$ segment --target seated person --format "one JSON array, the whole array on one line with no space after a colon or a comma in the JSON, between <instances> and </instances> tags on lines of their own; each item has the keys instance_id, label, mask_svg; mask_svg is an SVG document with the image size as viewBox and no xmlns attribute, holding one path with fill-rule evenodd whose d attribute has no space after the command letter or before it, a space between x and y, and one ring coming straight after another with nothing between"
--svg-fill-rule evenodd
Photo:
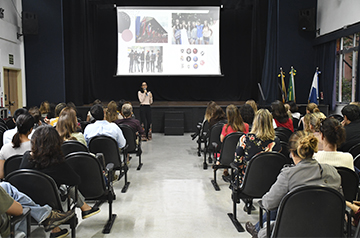
<instances>
[{"instance_id":1,"label":"seated person","mask_svg":"<svg viewBox=\"0 0 360 238\"><path fill-rule=\"evenodd\" d=\"M62 185L74 186L80 184L80 177L67 163L62 153L61 147L62 141L56 129L50 126L41 126L35 131L31 141L32 146L31 151L27 151L24 155L19 169L34 169L44 173L53 178L58 187ZM84 201L85 199L79 191L77 194L77 202L76 206L80 208L82 212L82 218L85 219L90 217L100 212L100 209L95 207L91 207ZM75 189L74 188L69 190L69 195L71 199L75 200Z\"/></svg>"},{"instance_id":2,"label":"seated person","mask_svg":"<svg viewBox=\"0 0 360 238\"><path fill-rule=\"evenodd\" d=\"M29 114L23 114L19 116L18 117L16 123L17 131L13 138L11 143L4 144L0 151L0 178L4 178L4 167L5 161L9 158L14 155L22 155L27 151L31 150L31 145L30 140L28 137L31 132L32 132L34 124L34 118Z\"/></svg>"},{"instance_id":3,"label":"seated person","mask_svg":"<svg viewBox=\"0 0 360 238\"><path fill-rule=\"evenodd\" d=\"M244 122L248 124L249 125L249 129L250 131L253 123L254 116L255 114L253 109L250 105L246 104L244 104L244 105L240 107L240 114Z\"/></svg>"},{"instance_id":4,"label":"seated person","mask_svg":"<svg viewBox=\"0 0 360 238\"><path fill-rule=\"evenodd\" d=\"M304 121L305 125L304 130L314 134L314 135L318 140L318 151L322 151L323 149L323 144L321 138L320 126L322 121L326 119L326 116L321 112L313 112L315 113L311 113L307 114L304 118Z\"/></svg>"},{"instance_id":5,"label":"seated person","mask_svg":"<svg viewBox=\"0 0 360 238\"><path fill-rule=\"evenodd\" d=\"M120 115L117 111L117 105L115 101L110 101L107 107L106 112L106 120L109 122L114 122L118 119L121 119Z\"/></svg>"},{"instance_id":6,"label":"seated person","mask_svg":"<svg viewBox=\"0 0 360 238\"><path fill-rule=\"evenodd\" d=\"M11 129L5 131L3 135L3 143L4 145L11 142L13 137L16 133L18 129L17 128L15 125L15 128ZM16 125L16 121L19 115L23 114L27 114L29 112L24 108L20 108L15 111L12 119L15 124ZM31 138L31 133L30 136Z\"/></svg>"},{"instance_id":7,"label":"seated person","mask_svg":"<svg viewBox=\"0 0 360 238\"><path fill-rule=\"evenodd\" d=\"M211 116L208 121L209 121L209 129L214 125L221 121L226 122L226 117L225 113L222 108L218 105L215 105L214 111L213 112Z\"/></svg>"},{"instance_id":8,"label":"seated person","mask_svg":"<svg viewBox=\"0 0 360 238\"><path fill-rule=\"evenodd\" d=\"M29 207L31 216L40 224L44 226L45 232L53 229L50 237L61 237L65 236L69 233L67 229L63 229L63 232L59 232L60 230L58 226L73 217L75 213L71 210L65 213L62 213L57 211L53 211L51 207L48 205L41 206L37 204L29 197L26 194L22 193L9 183L3 181L0 185L0 201L1 199L0 208L0 235L3 237L7 237L9 234L9 228L10 228L8 215L18 216L22 214L22 207ZM26 228L21 225L17 228L22 232L26 232Z\"/></svg>"},{"instance_id":9,"label":"seated person","mask_svg":"<svg viewBox=\"0 0 360 238\"><path fill-rule=\"evenodd\" d=\"M46 123L52 125L50 126L56 127L56 125L58 121L60 113L66 106L66 104L64 103L60 103L56 105L55 110L55 118L49 118L51 119L47 118L45 121Z\"/></svg>"},{"instance_id":10,"label":"seated person","mask_svg":"<svg viewBox=\"0 0 360 238\"><path fill-rule=\"evenodd\" d=\"M294 128L292 120L287 113L283 103L281 101L277 100L271 104L272 109L273 121L273 127L275 128L279 127L283 127L288 129L294 132Z\"/></svg>"},{"instance_id":11,"label":"seated person","mask_svg":"<svg viewBox=\"0 0 360 238\"><path fill-rule=\"evenodd\" d=\"M337 167L345 167L354 170L353 159L352 155L347 152L341 152L337 151L337 146L341 144L345 141L345 130L338 120L331 118L327 118L321 122L320 127L320 140L323 146L323 151L320 151L314 154L314 159L316 159L319 163L323 164L328 164Z\"/></svg>"},{"instance_id":12,"label":"seated person","mask_svg":"<svg viewBox=\"0 0 360 238\"><path fill-rule=\"evenodd\" d=\"M342 193L341 184L341 178L337 171L333 166L325 164L320 164L312 158L314 153L317 152L318 139L313 135L302 131L298 131L290 137L289 146L290 154L294 162L295 166L286 167L282 169L275 182L270 189L262 198L262 203L265 208L271 211L271 220L276 220L277 209L283 197L288 193L299 187L304 186L316 185L330 187ZM251 235L259 237L266 237L266 225L261 230L258 222L255 226L248 221L246 224L246 229ZM264 223L266 224L266 216L264 216Z\"/></svg>"},{"instance_id":13,"label":"seated person","mask_svg":"<svg viewBox=\"0 0 360 238\"><path fill-rule=\"evenodd\" d=\"M126 144L126 141L120 128L114 123L109 123L109 122L105 120L104 110L100 104L95 104L95 105L91 107L90 112L92 117L96 120L94 123L87 125L84 132L84 136L87 144L88 144L88 146L90 141L93 137L102 135L111 137L115 139L118 144L119 148L123 148Z\"/></svg>"},{"instance_id":14,"label":"seated person","mask_svg":"<svg viewBox=\"0 0 360 238\"><path fill-rule=\"evenodd\" d=\"M79 125L76 115L76 111L73 108L67 107L61 111L57 124L56 129L58 132L63 141L67 141L73 138L87 146L84 136L81 132L77 132Z\"/></svg>"},{"instance_id":15,"label":"seated person","mask_svg":"<svg viewBox=\"0 0 360 238\"><path fill-rule=\"evenodd\" d=\"M317 104L313 103L308 103L310 104L307 104L306 110L306 114L318 112L320 112L320 111ZM304 123L304 116L300 118L298 126L298 130L303 130L305 126Z\"/></svg>"},{"instance_id":16,"label":"seated person","mask_svg":"<svg viewBox=\"0 0 360 238\"><path fill-rule=\"evenodd\" d=\"M33 116L34 120L34 125L33 129L35 129L43 124L43 123L40 112L39 108L35 106L35 107L30 108L29 111L28 111L31 116Z\"/></svg>"},{"instance_id":17,"label":"seated person","mask_svg":"<svg viewBox=\"0 0 360 238\"><path fill-rule=\"evenodd\" d=\"M253 125L251 132L241 137L237 146L235 156L235 163L239 169L239 180L241 184L245 174L247 163L256 155L264 152L279 151L281 150L281 146L279 138L275 136L275 131L272 125L272 121L273 119L271 113L266 109L259 109L256 113L254 118Z\"/></svg>"},{"instance_id":18,"label":"seated person","mask_svg":"<svg viewBox=\"0 0 360 238\"><path fill-rule=\"evenodd\" d=\"M351 149L350 148L359 143L360 143L360 109L358 106L354 105L348 105L343 108L341 112L343 115L344 119L342 123L345 129L346 133L346 139L344 143L338 148L340 149L338 150L347 152Z\"/></svg>"},{"instance_id":19,"label":"seated person","mask_svg":"<svg viewBox=\"0 0 360 238\"><path fill-rule=\"evenodd\" d=\"M132 117L133 111L132 105L130 104L124 104L122 107L122 108L121 112L124 117L123 119L117 119L115 122L116 125L124 124L128 125L141 135L144 135L145 133L143 129L140 124L139 120L136 119Z\"/></svg>"}]
</instances>

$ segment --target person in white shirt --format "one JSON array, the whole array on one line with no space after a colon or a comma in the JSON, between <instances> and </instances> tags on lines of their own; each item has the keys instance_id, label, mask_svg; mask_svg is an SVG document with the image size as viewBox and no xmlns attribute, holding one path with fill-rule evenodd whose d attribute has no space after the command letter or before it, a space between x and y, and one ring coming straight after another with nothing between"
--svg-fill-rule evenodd
<instances>
[{"instance_id":1,"label":"person in white shirt","mask_svg":"<svg viewBox=\"0 0 360 238\"><path fill-rule=\"evenodd\" d=\"M6 160L12 156L17 155L21 155L25 153L26 151L31 150L31 145L30 140L28 137L31 132L32 132L34 125L35 120L34 119L30 114L22 114L17 117L16 124L17 131L13 137L11 142L4 145L3 146L0 151L0 178L4 178L4 168L5 160Z\"/></svg>"},{"instance_id":2,"label":"person in white shirt","mask_svg":"<svg viewBox=\"0 0 360 238\"><path fill-rule=\"evenodd\" d=\"M121 130L115 123L111 123L105 120L104 110L100 104L95 104L97 105L92 106L90 110L91 115L96 121L93 123L86 126L84 133L85 140L88 146L90 141L93 137L102 135L111 137L115 139L118 144L119 148L123 148L126 144L126 139L125 139Z\"/></svg>"},{"instance_id":3,"label":"person in white shirt","mask_svg":"<svg viewBox=\"0 0 360 238\"><path fill-rule=\"evenodd\" d=\"M337 167L345 167L354 170L353 159L352 155L350 153L337 151L337 147L342 144L345 140L346 136L345 130L338 120L331 118L327 118L320 123L320 140L323 146L323 151L320 151L314 154L314 158L320 163L327 164Z\"/></svg>"},{"instance_id":4,"label":"person in white shirt","mask_svg":"<svg viewBox=\"0 0 360 238\"><path fill-rule=\"evenodd\" d=\"M15 128L11 129L5 131L3 135L3 145L4 145L11 142L13 138L13 137L17 132L18 130L16 126ZM19 108L14 112L13 119L12 119L14 122L15 124L18 117L19 116L23 114L27 114L28 113L27 109L23 108ZM31 135L33 134L30 134L29 137L31 140Z\"/></svg>"},{"instance_id":5,"label":"person in white shirt","mask_svg":"<svg viewBox=\"0 0 360 238\"><path fill-rule=\"evenodd\" d=\"M145 140L150 140L151 138L151 127L152 121L151 112L151 108L150 106L153 102L153 96L151 92L147 90L147 83L143 81L140 92L139 90L138 93L138 97L140 104L140 123L143 125L145 130L146 136Z\"/></svg>"}]
</instances>

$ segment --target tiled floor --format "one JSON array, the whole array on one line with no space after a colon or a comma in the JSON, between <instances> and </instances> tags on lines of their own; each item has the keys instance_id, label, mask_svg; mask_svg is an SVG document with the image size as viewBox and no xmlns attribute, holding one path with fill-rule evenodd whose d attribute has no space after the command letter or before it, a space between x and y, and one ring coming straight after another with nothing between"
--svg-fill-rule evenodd
<instances>
[{"instance_id":1,"label":"tiled floor","mask_svg":"<svg viewBox=\"0 0 360 238\"><path fill-rule=\"evenodd\" d=\"M218 181L221 191L215 191L210 181L213 175L211 167L207 170L202 169L202 157L198 157L196 151L197 144L191 139L188 133L183 136L165 136L161 134L153 134L153 140L142 144L143 152L142 158L144 165L140 171L135 170L139 161L133 154L129 174L130 187L126 193L120 193L123 185L123 180L116 182L114 186L117 197L113 204L113 209L117 216L111 233L107 235L102 234L102 229L108 217L108 204L101 205L101 212L96 216L83 220L79 217L79 224L76 231L77 237L166 237L177 237L181 238L198 237L251 237L246 231L241 233L237 231L226 214L232 211L231 191L226 183L221 178L222 171L218 171ZM243 203L238 206L238 219L244 227L247 220L255 223L258 219L258 209L249 215L242 211ZM33 237L47 237L50 233L45 234L42 228L38 228L32 233ZM76 214L81 218L79 209Z\"/></svg>"}]
</instances>

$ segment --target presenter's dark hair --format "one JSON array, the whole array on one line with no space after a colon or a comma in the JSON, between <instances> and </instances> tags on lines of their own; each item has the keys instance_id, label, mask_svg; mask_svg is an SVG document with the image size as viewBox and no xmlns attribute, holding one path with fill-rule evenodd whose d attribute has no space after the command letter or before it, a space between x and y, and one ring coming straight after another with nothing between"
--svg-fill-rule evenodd
<instances>
[{"instance_id":1,"label":"presenter's dark hair","mask_svg":"<svg viewBox=\"0 0 360 238\"><path fill-rule=\"evenodd\" d=\"M62 164L65 160L61 148L62 142L63 142L55 128L51 126L45 125L47 126L41 126L37 128L32 136L31 141L31 152L32 152L30 160L33 164L34 162L35 167L40 169L48 167L55 164Z\"/></svg>"},{"instance_id":2,"label":"presenter's dark hair","mask_svg":"<svg viewBox=\"0 0 360 238\"><path fill-rule=\"evenodd\" d=\"M95 120L103 120L104 118L104 112L103 108L100 104L96 104L91 107L90 112L92 116Z\"/></svg>"},{"instance_id":3,"label":"presenter's dark hair","mask_svg":"<svg viewBox=\"0 0 360 238\"><path fill-rule=\"evenodd\" d=\"M21 144L20 135L26 135L34 126L35 121L33 117L29 114L28 113L26 114L19 115L16 121L16 125L18 132L12 137L13 148L19 148Z\"/></svg>"},{"instance_id":4,"label":"presenter's dark hair","mask_svg":"<svg viewBox=\"0 0 360 238\"><path fill-rule=\"evenodd\" d=\"M341 111L342 115L347 117L347 119L351 121L355 121L355 120L359 119L360 115L360 108L358 106L354 105L346 105Z\"/></svg>"}]
</instances>

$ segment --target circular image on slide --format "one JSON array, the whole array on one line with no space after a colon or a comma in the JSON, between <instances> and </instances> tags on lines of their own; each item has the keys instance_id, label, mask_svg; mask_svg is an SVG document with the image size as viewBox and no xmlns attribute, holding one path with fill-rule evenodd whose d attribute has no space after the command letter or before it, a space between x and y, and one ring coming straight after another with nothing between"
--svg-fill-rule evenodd
<instances>
[{"instance_id":1,"label":"circular image on slide","mask_svg":"<svg viewBox=\"0 0 360 238\"><path fill-rule=\"evenodd\" d=\"M129 30L127 29L123 31L122 34L122 39L126 42L128 42L132 40L133 38L133 33Z\"/></svg>"},{"instance_id":2,"label":"circular image on slide","mask_svg":"<svg viewBox=\"0 0 360 238\"><path fill-rule=\"evenodd\" d=\"M194 54L197 54L198 51L197 48L194 48L193 51Z\"/></svg>"},{"instance_id":3,"label":"circular image on slide","mask_svg":"<svg viewBox=\"0 0 360 238\"><path fill-rule=\"evenodd\" d=\"M198 61L198 57L196 56L195 55L193 59L196 63Z\"/></svg>"},{"instance_id":4,"label":"circular image on slide","mask_svg":"<svg viewBox=\"0 0 360 238\"><path fill-rule=\"evenodd\" d=\"M201 51L201 56L202 56L206 53L204 51Z\"/></svg>"},{"instance_id":5,"label":"circular image on slide","mask_svg":"<svg viewBox=\"0 0 360 238\"><path fill-rule=\"evenodd\" d=\"M186 52L188 53L186 54L191 54L191 49L189 47Z\"/></svg>"},{"instance_id":6,"label":"circular image on slide","mask_svg":"<svg viewBox=\"0 0 360 238\"><path fill-rule=\"evenodd\" d=\"M201 60L200 63L200 65L204 65L205 64L204 60Z\"/></svg>"},{"instance_id":7,"label":"circular image on slide","mask_svg":"<svg viewBox=\"0 0 360 238\"><path fill-rule=\"evenodd\" d=\"M194 69L197 69L198 68L198 64L196 63L193 65Z\"/></svg>"},{"instance_id":8,"label":"circular image on slide","mask_svg":"<svg viewBox=\"0 0 360 238\"><path fill-rule=\"evenodd\" d=\"M186 58L187 62L190 62L191 61L191 57L189 56Z\"/></svg>"},{"instance_id":9,"label":"circular image on slide","mask_svg":"<svg viewBox=\"0 0 360 238\"><path fill-rule=\"evenodd\" d=\"M181 53L184 53L184 49L181 49Z\"/></svg>"},{"instance_id":10,"label":"circular image on slide","mask_svg":"<svg viewBox=\"0 0 360 238\"><path fill-rule=\"evenodd\" d=\"M182 55L180 58L181 61L184 61L184 57Z\"/></svg>"},{"instance_id":11,"label":"circular image on slide","mask_svg":"<svg viewBox=\"0 0 360 238\"><path fill-rule=\"evenodd\" d=\"M123 31L129 29L131 22L130 18L128 14L124 12L119 12L118 15L118 29L119 33L123 33Z\"/></svg>"}]
</instances>

